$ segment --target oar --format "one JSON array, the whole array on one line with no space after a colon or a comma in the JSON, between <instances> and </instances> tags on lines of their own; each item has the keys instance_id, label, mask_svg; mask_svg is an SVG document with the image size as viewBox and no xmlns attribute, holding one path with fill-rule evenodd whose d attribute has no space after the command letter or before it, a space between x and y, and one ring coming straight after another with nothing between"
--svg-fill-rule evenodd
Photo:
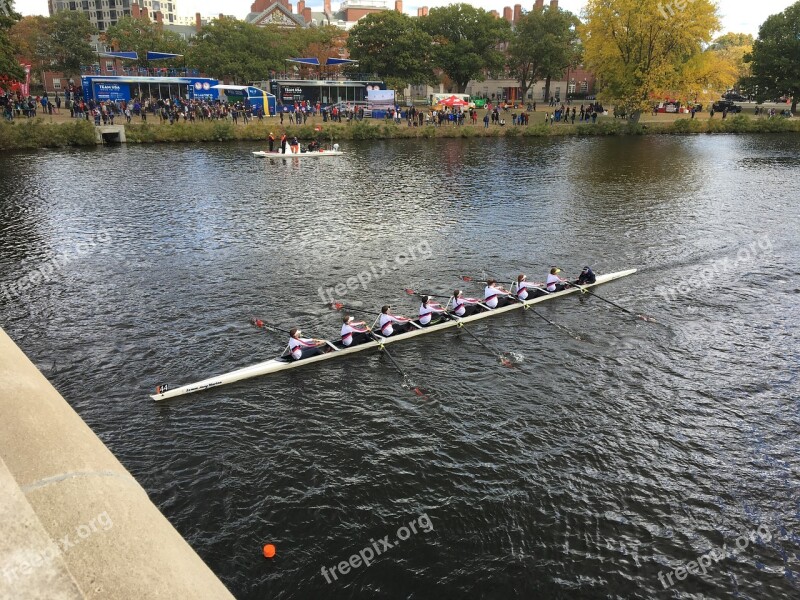
<instances>
[{"instance_id":1,"label":"oar","mask_svg":"<svg viewBox=\"0 0 800 600\"><path fill-rule=\"evenodd\" d=\"M427 397L426 391L417 386L414 386L412 382L387 350L383 346L382 339L370 330L369 334L372 339L380 344L379 349L381 351L387 356L403 378L404 384L418 396ZM375 314L369 311L361 310L348 307L341 303L337 302L330 303L330 308L337 310L345 309L349 311L360 312L366 314Z\"/></svg>"},{"instance_id":2,"label":"oar","mask_svg":"<svg viewBox=\"0 0 800 600\"><path fill-rule=\"evenodd\" d=\"M291 335L290 331L280 328L274 326L263 321L263 320L253 317L250 320L251 324L258 328L262 328L267 330L271 330L277 332L285 333ZM339 351L339 348L338 348L328 340L322 339L325 343L328 346L334 351Z\"/></svg>"},{"instance_id":3,"label":"oar","mask_svg":"<svg viewBox=\"0 0 800 600\"><path fill-rule=\"evenodd\" d=\"M559 324L549 319L528 305L528 309L532 311L535 315L546 321L557 328L562 330L575 339L579 341L584 341L580 336L576 334L566 327Z\"/></svg>"},{"instance_id":4,"label":"oar","mask_svg":"<svg viewBox=\"0 0 800 600\"><path fill-rule=\"evenodd\" d=\"M414 290L409 288L405 288L405 292L409 295L424 296L428 296L438 298L450 298L451 296L439 294L435 294L422 292L418 292Z\"/></svg>"},{"instance_id":5,"label":"oar","mask_svg":"<svg viewBox=\"0 0 800 600\"><path fill-rule=\"evenodd\" d=\"M633 312L595 293L576 283L569 282L568 284L578 289L582 292L593 296L635 317L648 322L657 322L655 318L645 315L633 313Z\"/></svg>"},{"instance_id":6,"label":"oar","mask_svg":"<svg viewBox=\"0 0 800 600\"><path fill-rule=\"evenodd\" d=\"M427 399L428 397L427 391L418 386L415 386L411 380L385 347L383 346L381 338L370 332L370 336L377 342L380 344L379 349L390 361L397 370L403 379L404 385L413 391L416 395Z\"/></svg>"},{"instance_id":7,"label":"oar","mask_svg":"<svg viewBox=\"0 0 800 600\"><path fill-rule=\"evenodd\" d=\"M460 278L466 282L470 282L487 283L488 280L475 279L471 277L462 275ZM516 282L510 281L496 281L496 283L503 284L512 285Z\"/></svg>"},{"instance_id":8,"label":"oar","mask_svg":"<svg viewBox=\"0 0 800 600\"><path fill-rule=\"evenodd\" d=\"M468 329L461 324L459 324L458 328L467 333L472 337L483 347L492 354L499 358L500 362L503 366L511 368L516 365L510 360L503 355L505 353L500 353L490 347L486 344L476 335Z\"/></svg>"}]
</instances>

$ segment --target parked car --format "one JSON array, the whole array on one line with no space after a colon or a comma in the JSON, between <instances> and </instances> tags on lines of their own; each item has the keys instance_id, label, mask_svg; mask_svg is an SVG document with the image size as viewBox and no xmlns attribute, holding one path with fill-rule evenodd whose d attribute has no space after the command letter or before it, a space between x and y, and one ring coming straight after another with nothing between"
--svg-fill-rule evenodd
<instances>
[{"instance_id":1,"label":"parked car","mask_svg":"<svg viewBox=\"0 0 800 600\"><path fill-rule=\"evenodd\" d=\"M736 92L728 92L722 97L725 99L731 101L736 101L743 102L748 101L748 98Z\"/></svg>"},{"instance_id":2,"label":"parked car","mask_svg":"<svg viewBox=\"0 0 800 600\"><path fill-rule=\"evenodd\" d=\"M712 109L716 112L721 112L725 111L735 113L739 113L742 111L742 107L729 100L719 100L712 105Z\"/></svg>"}]
</instances>

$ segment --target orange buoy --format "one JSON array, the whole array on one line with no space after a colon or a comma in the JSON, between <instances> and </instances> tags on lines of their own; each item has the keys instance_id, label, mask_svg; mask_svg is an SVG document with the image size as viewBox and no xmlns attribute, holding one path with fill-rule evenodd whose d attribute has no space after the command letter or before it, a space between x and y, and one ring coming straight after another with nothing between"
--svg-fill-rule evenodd
<instances>
[{"instance_id":1,"label":"orange buoy","mask_svg":"<svg viewBox=\"0 0 800 600\"><path fill-rule=\"evenodd\" d=\"M276 553L276 549L274 545L272 544L266 544L263 548L263 554L265 557L270 559L274 557Z\"/></svg>"}]
</instances>

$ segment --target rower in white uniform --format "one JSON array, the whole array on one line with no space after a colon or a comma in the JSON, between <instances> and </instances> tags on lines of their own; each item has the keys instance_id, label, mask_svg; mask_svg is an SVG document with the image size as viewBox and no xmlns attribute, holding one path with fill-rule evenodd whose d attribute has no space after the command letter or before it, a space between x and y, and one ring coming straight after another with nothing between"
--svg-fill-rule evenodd
<instances>
[{"instance_id":1,"label":"rower in white uniform","mask_svg":"<svg viewBox=\"0 0 800 600\"><path fill-rule=\"evenodd\" d=\"M448 303L448 307L452 304L451 313L459 317L463 317L474 313L477 306L480 302L478 299L464 297L462 290L454 290L453 296Z\"/></svg>"},{"instance_id":2,"label":"rower in white uniform","mask_svg":"<svg viewBox=\"0 0 800 600\"><path fill-rule=\"evenodd\" d=\"M554 266L553 266L550 271L547 277L546 284L546 290L550 293L558 291L562 291L565 287L567 280L557 275L561 270Z\"/></svg>"},{"instance_id":3,"label":"rower in white uniform","mask_svg":"<svg viewBox=\"0 0 800 600\"><path fill-rule=\"evenodd\" d=\"M484 304L492 309L496 308L500 306L508 305L511 292L498 285L496 280L491 279L486 282L486 286L484 292Z\"/></svg>"},{"instance_id":4,"label":"rower in white uniform","mask_svg":"<svg viewBox=\"0 0 800 600\"><path fill-rule=\"evenodd\" d=\"M396 333L398 334L407 332L414 327L410 318L391 314L391 305L384 305L381 309L381 314L379 319L380 335L384 337L388 337Z\"/></svg>"},{"instance_id":5,"label":"rower in white uniform","mask_svg":"<svg viewBox=\"0 0 800 600\"><path fill-rule=\"evenodd\" d=\"M364 321L355 321L353 316L346 314L343 318L343 324L341 330L342 345L346 347L363 343L371 339L370 330Z\"/></svg>"},{"instance_id":6,"label":"rower in white uniform","mask_svg":"<svg viewBox=\"0 0 800 600\"><path fill-rule=\"evenodd\" d=\"M289 350L291 355L294 360L298 360L324 353L323 347L327 347L328 342L325 340L310 338L303 338L301 329L294 328L290 330Z\"/></svg>"},{"instance_id":7,"label":"rower in white uniform","mask_svg":"<svg viewBox=\"0 0 800 600\"><path fill-rule=\"evenodd\" d=\"M543 293L541 289L545 284L528 282L525 274L520 274L517 279L516 286L516 295L519 300L523 301L534 298Z\"/></svg>"},{"instance_id":8,"label":"rower in white uniform","mask_svg":"<svg viewBox=\"0 0 800 600\"><path fill-rule=\"evenodd\" d=\"M430 300L429 296L421 296L421 304L419 310L419 317L418 321L420 325L426 326L431 324L433 315L444 315L446 311L443 307L436 302ZM438 318L435 322L436 323L440 322Z\"/></svg>"}]
</instances>

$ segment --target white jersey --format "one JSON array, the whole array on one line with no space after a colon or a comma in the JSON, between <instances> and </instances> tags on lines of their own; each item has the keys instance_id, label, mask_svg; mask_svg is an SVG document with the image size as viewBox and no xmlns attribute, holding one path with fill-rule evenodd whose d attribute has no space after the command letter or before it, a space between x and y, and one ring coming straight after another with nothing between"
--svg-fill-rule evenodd
<instances>
[{"instance_id":1,"label":"white jersey","mask_svg":"<svg viewBox=\"0 0 800 600\"><path fill-rule=\"evenodd\" d=\"M466 301L465 298L461 297L452 299L453 307L452 311L455 315L461 317L465 315L466 309L465 305Z\"/></svg>"},{"instance_id":2,"label":"white jersey","mask_svg":"<svg viewBox=\"0 0 800 600\"><path fill-rule=\"evenodd\" d=\"M527 300L531 294L531 290L536 287L533 283L526 281L517 284L517 297L521 300Z\"/></svg>"},{"instance_id":3,"label":"white jersey","mask_svg":"<svg viewBox=\"0 0 800 600\"><path fill-rule=\"evenodd\" d=\"M430 323L432 318L432 313L439 313L444 311L439 307L430 302L429 301L428 306L421 304L419 310L419 323L422 325L426 325Z\"/></svg>"},{"instance_id":4,"label":"white jersey","mask_svg":"<svg viewBox=\"0 0 800 600\"><path fill-rule=\"evenodd\" d=\"M556 285L562 281L561 278L554 274L548 274L546 282L546 288L548 292L556 292Z\"/></svg>"},{"instance_id":5,"label":"white jersey","mask_svg":"<svg viewBox=\"0 0 800 600\"><path fill-rule=\"evenodd\" d=\"M381 314L379 322L382 337L387 337L391 336L394 332L392 325L392 323L397 323L399 324L405 322L405 319L401 320L397 318L393 315L387 314Z\"/></svg>"},{"instance_id":6,"label":"white jersey","mask_svg":"<svg viewBox=\"0 0 800 600\"><path fill-rule=\"evenodd\" d=\"M366 332L366 328L358 326L359 327L354 327L346 323L342 325L341 334L342 342L344 346L350 346L353 341L353 333L362 333Z\"/></svg>"},{"instance_id":7,"label":"white jersey","mask_svg":"<svg viewBox=\"0 0 800 600\"><path fill-rule=\"evenodd\" d=\"M307 338L298 338L291 337L289 341L289 348L292 356L295 360L299 360L302 356L302 352L304 348L315 347L316 345L313 339Z\"/></svg>"},{"instance_id":8,"label":"white jersey","mask_svg":"<svg viewBox=\"0 0 800 600\"><path fill-rule=\"evenodd\" d=\"M503 295L504 297L507 293L493 286L486 286L484 294L484 301L486 305L490 308L496 308L498 304L498 296Z\"/></svg>"}]
</instances>

